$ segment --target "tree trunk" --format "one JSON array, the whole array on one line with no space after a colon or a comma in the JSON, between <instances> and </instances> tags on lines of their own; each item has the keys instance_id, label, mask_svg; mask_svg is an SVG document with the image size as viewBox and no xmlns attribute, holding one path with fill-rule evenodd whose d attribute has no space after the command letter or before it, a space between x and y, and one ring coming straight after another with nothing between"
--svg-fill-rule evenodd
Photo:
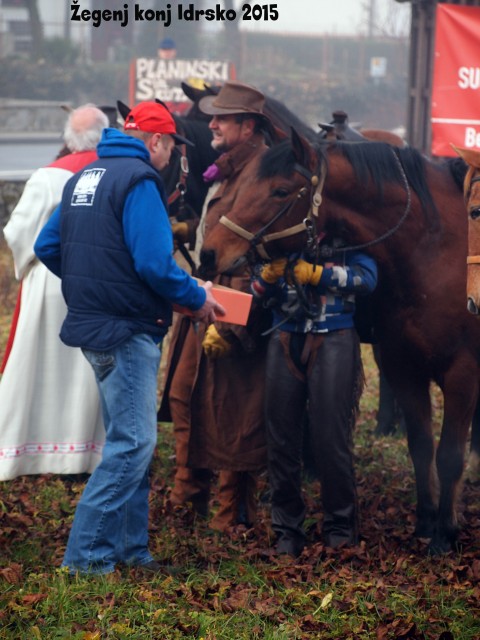
<instances>
[{"instance_id":1,"label":"tree trunk","mask_svg":"<svg viewBox=\"0 0 480 640\"><path fill-rule=\"evenodd\" d=\"M38 6L38 0L25 0L25 4L29 15L29 19L32 39L32 48L31 55L33 59L37 60L41 58L43 54L44 45L43 26L41 22Z\"/></svg>"},{"instance_id":2,"label":"tree trunk","mask_svg":"<svg viewBox=\"0 0 480 640\"><path fill-rule=\"evenodd\" d=\"M241 11L237 9L237 19L234 21L225 21L224 25L225 47L225 56L230 61L234 63L236 68L237 73L241 78L242 72L242 62L243 58L242 53L242 39L240 30L241 18ZM234 4L234 0L224 0L224 6L226 11L231 10L235 10ZM246 0L240 5L250 4L251 0Z\"/></svg>"}]
</instances>

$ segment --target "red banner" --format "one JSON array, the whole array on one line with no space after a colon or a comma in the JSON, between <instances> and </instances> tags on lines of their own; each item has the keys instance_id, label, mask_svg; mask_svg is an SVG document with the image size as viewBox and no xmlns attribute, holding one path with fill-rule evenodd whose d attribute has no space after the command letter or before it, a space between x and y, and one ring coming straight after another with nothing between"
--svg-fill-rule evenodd
<instances>
[{"instance_id":1,"label":"red banner","mask_svg":"<svg viewBox=\"0 0 480 640\"><path fill-rule=\"evenodd\" d=\"M438 4L436 11L436 34L431 117L432 129L432 155L441 156L452 156L456 155L450 145L480 150L480 7L464 6L449 4Z\"/></svg>"}]
</instances>

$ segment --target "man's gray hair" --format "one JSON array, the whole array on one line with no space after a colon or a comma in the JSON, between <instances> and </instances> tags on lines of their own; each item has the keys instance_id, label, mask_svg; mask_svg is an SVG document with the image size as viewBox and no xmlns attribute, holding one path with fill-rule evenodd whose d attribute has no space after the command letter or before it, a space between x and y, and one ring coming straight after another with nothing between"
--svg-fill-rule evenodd
<instances>
[{"instance_id":1,"label":"man's gray hair","mask_svg":"<svg viewBox=\"0 0 480 640\"><path fill-rule=\"evenodd\" d=\"M109 127L109 120L105 113L93 104L88 103L75 109L70 113L64 129L64 139L68 149L72 152L77 152L89 150L94 150L99 142L104 128Z\"/></svg>"}]
</instances>

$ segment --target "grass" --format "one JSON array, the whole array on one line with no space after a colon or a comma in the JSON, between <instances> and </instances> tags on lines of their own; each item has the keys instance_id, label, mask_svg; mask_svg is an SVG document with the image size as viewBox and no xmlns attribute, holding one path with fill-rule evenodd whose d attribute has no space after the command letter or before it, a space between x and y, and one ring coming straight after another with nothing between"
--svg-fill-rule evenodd
<instances>
[{"instance_id":1,"label":"grass","mask_svg":"<svg viewBox=\"0 0 480 640\"><path fill-rule=\"evenodd\" d=\"M0 639L157 640L302 640L308 638L326 640L438 639L479 640L478 606L480 599L480 499L477 486L466 484L461 505L464 523L461 552L433 559L426 556L424 542L413 539L415 499L412 469L404 436L376 439L373 434L378 396L378 378L369 347L363 349L367 382L355 436L355 449L363 542L358 547L334 552L323 547L318 538L321 513L318 482L305 484L309 548L296 563L272 557L268 505L261 503L258 523L254 530L241 530L223 536L210 531L207 522L195 521L188 509L172 509L168 492L173 473L171 424L159 424L159 447L153 463L151 503L151 542L154 555L171 563L177 572L147 579L131 569L121 568L108 577L70 578L59 568L76 504L84 485L84 477L26 476L0 484ZM16 293L8 250L0 246L0 354L4 347ZM437 433L442 408L437 389L433 389Z\"/></svg>"}]
</instances>

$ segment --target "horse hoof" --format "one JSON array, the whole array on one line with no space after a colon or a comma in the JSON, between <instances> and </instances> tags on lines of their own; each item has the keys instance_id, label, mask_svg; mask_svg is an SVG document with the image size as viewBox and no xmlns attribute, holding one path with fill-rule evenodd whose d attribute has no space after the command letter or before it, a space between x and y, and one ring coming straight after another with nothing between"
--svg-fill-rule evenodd
<instances>
[{"instance_id":1,"label":"horse hoof","mask_svg":"<svg viewBox=\"0 0 480 640\"><path fill-rule=\"evenodd\" d=\"M444 555L453 551L457 552L460 550L457 539L457 531L447 536L442 536L435 534L428 546L428 556L437 556Z\"/></svg>"},{"instance_id":2,"label":"horse hoof","mask_svg":"<svg viewBox=\"0 0 480 640\"><path fill-rule=\"evenodd\" d=\"M435 526L433 522L418 522L415 529L414 534L416 538L431 539L434 535L435 530Z\"/></svg>"},{"instance_id":3,"label":"horse hoof","mask_svg":"<svg viewBox=\"0 0 480 640\"><path fill-rule=\"evenodd\" d=\"M374 434L377 437L383 437L387 436L394 435L396 430L396 426L395 422L378 422Z\"/></svg>"},{"instance_id":4,"label":"horse hoof","mask_svg":"<svg viewBox=\"0 0 480 640\"><path fill-rule=\"evenodd\" d=\"M428 546L427 550L428 556L435 557L441 556L451 552L455 549L449 542L445 541L438 541L440 540L434 541L432 540Z\"/></svg>"}]
</instances>

